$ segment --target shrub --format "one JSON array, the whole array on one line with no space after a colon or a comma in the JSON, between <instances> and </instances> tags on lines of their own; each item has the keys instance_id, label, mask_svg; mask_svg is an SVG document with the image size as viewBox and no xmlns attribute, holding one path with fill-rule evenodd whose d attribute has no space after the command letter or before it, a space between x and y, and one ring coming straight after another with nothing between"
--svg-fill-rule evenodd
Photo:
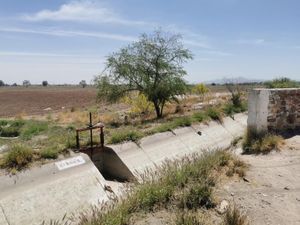
<instances>
[{"instance_id":1,"label":"shrub","mask_svg":"<svg viewBox=\"0 0 300 225\"><path fill-rule=\"evenodd\" d=\"M28 121L22 128L21 132L21 136L24 140L28 140L30 139L34 136L48 129L48 123L46 122L32 121Z\"/></svg>"},{"instance_id":2,"label":"shrub","mask_svg":"<svg viewBox=\"0 0 300 225\"><path fill-rule=\"evenodd\" d=\"M130 105L131 107L131 113L136 114L143 115L141 114L148 115L155 110L152 102L148 101L147 97L143 94L138 94L137 96L133 96L129 97L127 95L124 99L124 101L125 103Z\"/></svg>"},{"instance_id":3,"label":"shrub","mask_svg":"<svg viewBox=\"0 0 300 225\"><path fill-rule=\"evenodd\" d=\"M43 149L40 153L42 158L49 159L55 159L57 158L59 153L61 150L62 149L58 146L51 146L53 147L48 147Z\"/></svg>"},{"instance_id":4,"label":"shrub","mask_svg":"<svg viewBox=\"0 0 300 225\"><path fill-rule=\"evenodd\" d=\"M245 135L244 140L242 145L245 153L267 153L271 151L272 150L279 150L281 145L284 143L284 138L283 140L282 136L269 133L261 134L255 134L255 133L251 131L247 131Z\"/></svg>"},{"instance_id":5,"label":"shrub","mask_svg":"<svg viewBox=\"0 0 300 225\"><path fill-rule=\"evenodd\" d=\"M5 126L9 123L8 122L7 120L0 120L0 126Z\"/></svg>"},{"instance_id":6,"label":"shrub","mask_svg":"<svg viewBox=\"0 0 300 225\"><path fill-rule=\"evenodd\" d=\"M231 208L227 211L223 220L223 225L248 225L247 217L239 211L239 209L234 206L235 207Z\"/></svg>"},{"instance_id":7,"label":"shrub","mask_svg":"<svg viewBox=\"0 0 300 225\"><path fill-rule=\"evenodd\" d=\"M213 107L209 107L206 111L207 116L214 120L216 120L222 122L222 115L221 111L217 108Z\"/></svg>"},{"instance_id":8,"label":"shrub","mask_svg":"<svg viewBox=\"0 0 300 225\"><path fill-rule=\"evenodd\" d=\"M247 109L247 103L244 101L239 105L238 106L233 104L234 103L229 103L224 105L223 110L226 115L231 116L236 113L238 113L245 112Z\"/></svg>"},{"instance_id":9,"label":"shrub","mask_svg":"<svg viewBox=\"0 0 300 225\"><path fill-rule=\"evenodd\" d=\"M198 112L194 113L192 117L194 121L201 122L202 122L208 119L208 115L206 113L202 112Z\"/></svg>"},{"instance_id":10,"label":"shrub","mask_svg":"<svg viewBox=\"0 0 300 225\"><path fill-rule=\"evenodd\" d=\"M15 137L19 136L20 132L19 128L11 126L7 126L9 127L0 127L0 136L5 137Z\"/></svg>"},{"instance_id":11,"label":"shrub","mask_svg":"<svg viewBox=\"0 0 300 225\"><path fill-rule=\"evenodd\" d=\"M1 121L0 122L0 136L5 137L16 137L20 135L20 130L25 123L25 122L21 120L9 121L3 120Z\"/></svg>"},{"instance_id":12,"label":"shrub","mask_svg":"<svg viewBox=\"0 0 300 225\"><path fill-rule=\"evenodd\" d=\"M182 197L180 206L185 208L192 209L196 209L202 207L210 208L214 206L212 198L212 189L211 185L204 183L203 182L202 184L200 180L198 184L192 186Z\"/></svg>"},{"instance_id":13,"label":"shrub","mask_svg":"<svg viewBox=\"0 0 300 225\"><path fill-rule=\"evenodd\" d=\"M117 130L111 134L111 136L108 142L110 144L115 144L124 142L128 141L132 141L135 142L142 138L143 136L144 135L140 132L135 130L124 129L126 130Z\"/></svg>"},{"instance_id":14,"label":"shrub","mask_svg":"<svg viewBox=\"0 0 300 225\"><path fill-rule=\"evenodd\" d=\"M162 205L168 203L174 191L174 187L173 187L169 185L163 185L159 182L153 182L155 183L151 183L148 185L143 185L138 188L135 194L134 200L134 204L140 209L146 211L152 211L155 205Z\"/></svg>"},{"instance_id":15,"label":"shrub","mask_svg":"<svg viewBox=\"0 0 300 225\"><path fill-rule=\"evenodd\" d=\"M4 166L8 168L14 168L21 169L24 167L25 167L32 161L34 153L29 147L22 145L13 145L11 149L4 157Z\"/></svg>"},{"instance_id":16,"label":"shrub","mask_svg":"<svg viewBox=\"0 0 300 225\"><path fill-rule=\"evenodd\" d=\"M299 83L297 83L297 82L285 77L281 77L283 78L278 78L274 79L271 81L266 82L265 85L268 88L295 88L299 87Z\"/></svg>"},{"instance_id":17,"label":"shrub","mask_svg":"<svg viewBox=\"0 0 300 225\"><path fill-rule=\"evenodd\" d=\"M74 133L68 132L67 136L66 134L65 143L65 148L69 149L69 148L71 149L76 147L76 137Z\"/></svg>"},{"instance_id":18,"label":"shrub","mask_svg":"<svg viewBox=\"0 0 300 225\"><path fill-rule=\"evenodd\" d=\"M193 93L198 95L201 96L202 102L204 99L205 94L209 92L209 89L204 85L206 84L201 83L196 85L195 85L193 89L192 90Z\"/></svg>"}]
</instances>

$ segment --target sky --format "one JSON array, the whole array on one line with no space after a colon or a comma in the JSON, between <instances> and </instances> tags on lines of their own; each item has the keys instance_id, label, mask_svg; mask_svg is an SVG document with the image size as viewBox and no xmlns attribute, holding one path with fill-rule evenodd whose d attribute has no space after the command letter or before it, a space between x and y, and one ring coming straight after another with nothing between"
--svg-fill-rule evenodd
<instances>
[{"instance_id":1,"label":"sky","mask_svg":"<svg viewBox=\"0 0 300 225\"><path fill-rule=\"evenodd\" d=\"M184 65L187 72L186 80L193 83L217 79L240 77L264 80L286 76L300 81L300 0L143 0L0 0L0 79L7 83L20 83L26 79L39 85L43 80L47 80L50 84L76 84L81 80L92 81L94 76L99 75L105 66L106 57L110 54L138 39L142 33L150 33L158 29L182 35L184 45L193 52L194 59Z\"/></svg>"}]
</instances>

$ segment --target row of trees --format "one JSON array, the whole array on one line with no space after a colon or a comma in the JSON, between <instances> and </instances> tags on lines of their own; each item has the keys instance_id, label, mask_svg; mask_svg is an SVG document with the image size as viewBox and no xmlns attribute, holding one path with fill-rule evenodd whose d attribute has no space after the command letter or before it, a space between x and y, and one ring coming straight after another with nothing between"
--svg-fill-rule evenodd
<instances>
[{"instance_id":1,"label":"row of trees","mask_svg":"<svg viewBox=\"0 0 300 225\"><path fill-rule=\"evenodd\" d=\"M18 86L18 84L16 83L11 84L13 85L9 85L3 82L5 81L1 80L0 81L0 87L7 86ZM27 87L31 86L31 82L28 80L24 80L22 83L23 86ZM79 83L80 86L84 88L88 85L87 84L85 80L81 80ZM46 81L42 81L41 85L45 87L47 87L49 85L48 81L44 80Z\"/></svg>"}]
</instances>

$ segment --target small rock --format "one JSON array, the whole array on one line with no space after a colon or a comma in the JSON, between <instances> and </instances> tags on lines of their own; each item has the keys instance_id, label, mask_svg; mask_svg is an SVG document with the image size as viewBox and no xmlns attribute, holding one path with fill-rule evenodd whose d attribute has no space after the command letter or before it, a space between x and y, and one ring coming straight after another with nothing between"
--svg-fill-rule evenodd
<instances>
[{"instance_id":1,"label":"small rock","mask_svg":"<svg viewBox=\"0 0 300 225\"><path fill-rule=\"evenodd\" d=\"M284 187L284 190L290 190L290 188L288 187Z\"/></svg>"},{"instance_id":2,"label":"small rock","mask_svg":"<svg viewBox=\"0 0 300 225\"><path fill-rule=\"evenodd\" d=\"M231 196L234 196L234 193L231 193Z\"/></svg>"},{"instance_id":3,"label":"small rock","mask_svg":"<svg viewBox=\"0 0 300 225\"><path fill-rule=\"evenodd\" d=\"M250 183L250 182L247 178L243 177L243 180L246 182Z\"/></svg>"},{"instance_id":4,"label":"small rock","mask_svg":"<svg viewBox=\"0 0 300 225\"><path fill-rule=\"evenodd\" d=\"M4 145L0 146L0 153L3 153L8 151L9 150L9 146L7 145Z\"/></svg>"},{"instance_id":5,"label":"small rock","mask_svg":"<svg viewBox=\"0 0 300 225\"><path fill-rule=\"evenodd\" d=\"M217 208L218 209L216 209L219 214L223 214L228 210L229 206L229 202L226 200L222 200L220 204Z\"/></svg>"},{"instance_id":6,"label":"small rock","mask_svg":"<svg viewBox=\"0 0 300 225\"><path fill-rule=\"evenodd\" d=\"M45 108L44 111L51 111L53 109L49 107L47 108Z\"/></svg>"}]
</instances>

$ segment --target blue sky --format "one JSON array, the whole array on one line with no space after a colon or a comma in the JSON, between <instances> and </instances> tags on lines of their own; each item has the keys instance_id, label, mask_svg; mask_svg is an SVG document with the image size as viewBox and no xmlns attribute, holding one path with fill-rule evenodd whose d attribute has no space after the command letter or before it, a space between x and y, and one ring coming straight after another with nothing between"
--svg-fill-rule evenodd
<instances>
[{"instance_id":1,"label":"blue sky","mask_svg":"<svg viewBox=\"0 0 300 225\"><path fill-rule=\"evenodd\" d=\"M149 33L158 28L168 31L182 34L185 46L191 50L194 55L194 60L186 64L187 75L186 79L190 82L199 82L209 80L243 76L250 79L269 79L281 76L287 76L293 79L300 80L300 0L156 0L76 0L72 1L54 0L0 0L0 79L8 83L16 82L21 83L24 79L28 79L33 83L39 83L43 80L47 80L51 83L77 83L83 79L89 81L103 69L106 56L133 41L143 32Z\"/></svg>"}]
</instances>

